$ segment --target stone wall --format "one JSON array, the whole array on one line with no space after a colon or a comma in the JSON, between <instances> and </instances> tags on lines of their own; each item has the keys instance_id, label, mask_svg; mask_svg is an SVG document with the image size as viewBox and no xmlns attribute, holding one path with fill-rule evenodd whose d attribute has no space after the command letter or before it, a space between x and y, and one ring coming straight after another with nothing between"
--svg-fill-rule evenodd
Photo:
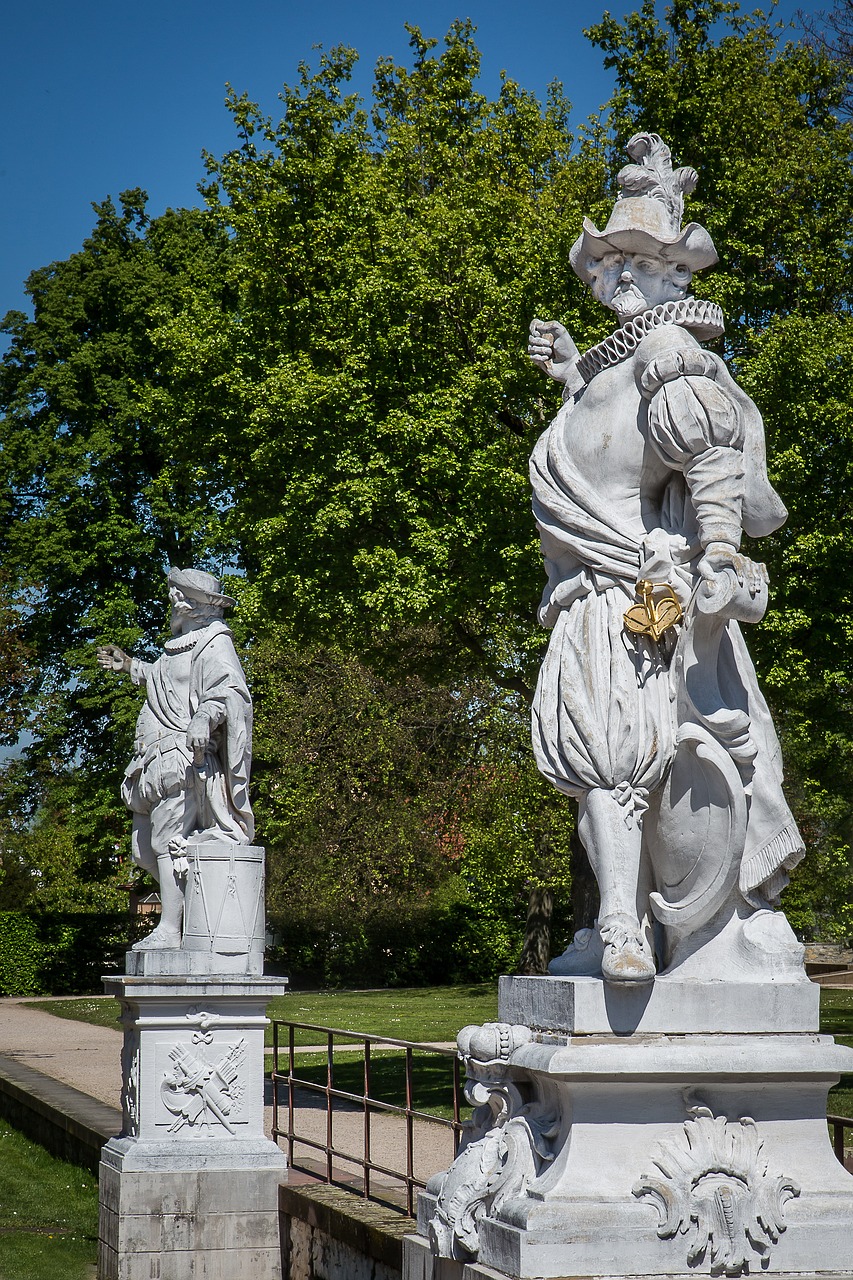
<instances>
[{"instance_id":1,"label":"stone wall","mask_svg":"<svg viewBox=\"0 0 853 1280\"><path fill-rule=\"evenodd\" d=\"M401 1213L333 1186L314 1183L300 1185L289 1182L279 1189L283 1280L400 1280L402 1268L402 1238L414 1230L414 1222Z\"/></svg>"},{"instance_id":2,"label":"stone wall","mask_svg":"<svg viewBox=\"0 0 853 1280\"><path fill-rule=\"evenodd\" d=\"M104 1104L73 1088L5 1055L0 1055L0 1116L32 1140L40 1144L53 1155L87 1169L97 1176L101 1149L109 1137L120 1132L122 1121L121 1112Z\"/></svg>"}]
</instances>

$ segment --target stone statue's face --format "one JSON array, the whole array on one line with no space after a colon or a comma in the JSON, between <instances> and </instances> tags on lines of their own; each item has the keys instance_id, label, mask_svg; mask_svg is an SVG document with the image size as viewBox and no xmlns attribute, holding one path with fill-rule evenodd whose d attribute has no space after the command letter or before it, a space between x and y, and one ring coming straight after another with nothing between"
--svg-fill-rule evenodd
<instances>
[{"instance_id":1,"label":"stone statue's face","mask_svg":"<svg viewBox=\"0 0 853 1280\"><path fill-rule=\"evenodd\" d=\"M174 636L205 626L214 619L223 617L223 611L219 606L201 603L188 598L177 587L170 587L169 596L171 607L170 628Z\"/></svg>"},{"instance_id":2,"label":"stone statue's face","mask_svg":"<svg viewBox=\"0 0 853 1280\"><path fill-rule=\"evenodd\" d=\"M661 256L625 253L614 251L599 259L590 259L587 266L591 279L591 289L597 300L616 312L623 323L646 310L668 301L674 301L684 297L691 279L691 271L684 265L670 262Z\"/></svg>"}]
</instances>

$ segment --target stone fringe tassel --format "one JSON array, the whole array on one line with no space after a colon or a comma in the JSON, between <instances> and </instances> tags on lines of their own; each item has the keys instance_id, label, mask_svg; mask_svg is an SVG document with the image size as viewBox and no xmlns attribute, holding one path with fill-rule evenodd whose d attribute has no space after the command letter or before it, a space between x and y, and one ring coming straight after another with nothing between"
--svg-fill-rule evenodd
<instances>
[{"instance_id":1,"label":"stone fringe tassel","mask_svg":"<svg viewBox=\"0 0 853 1280\"><path fill-rule=\"evenodd\" d=\"M788 872L798 864L804 855L804 845L796 824L792 822L784 827L759 851L742 864L740 875L740 888L748 899L751 892L760 887L763 896L773 903L788 883Z\"/></svg>"}]
</instances>

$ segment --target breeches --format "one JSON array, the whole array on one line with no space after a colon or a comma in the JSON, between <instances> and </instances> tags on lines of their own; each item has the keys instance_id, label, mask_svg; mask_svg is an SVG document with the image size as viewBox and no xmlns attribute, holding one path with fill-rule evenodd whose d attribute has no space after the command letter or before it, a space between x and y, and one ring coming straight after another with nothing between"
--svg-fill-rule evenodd
<instances>
[{"instance_id":1,"label":"breeches","mask_svg":"<svg viewBox=\"0 0 853 1280\"><path fill-rule=\"evenodd\" d=\"M177 836L187 837L198 828L200 813L199 799L193 786L185 789L175 785L167 794L152 805L149 813L133 812L132 855L134 862L146 870L156 875L157 859L169 853L168 843Z\"/></svg>"},{"instance_id":2,"label":"breeches","mask_svg":"<svg viewBox=\"0 0 853 1280\"><path fill-rule=\"evenodd\" d=\"M653 641L625 633L623 618L632 597L613 586L601 594L590 593L559 614L540 673L532 710L532 740L539 770L560 790L579 799L593 789L618 790L627 799L629 793L640 793L637 799L660 787L672 759L675 727L668 669Z\"/></svg>"}]
</instances>

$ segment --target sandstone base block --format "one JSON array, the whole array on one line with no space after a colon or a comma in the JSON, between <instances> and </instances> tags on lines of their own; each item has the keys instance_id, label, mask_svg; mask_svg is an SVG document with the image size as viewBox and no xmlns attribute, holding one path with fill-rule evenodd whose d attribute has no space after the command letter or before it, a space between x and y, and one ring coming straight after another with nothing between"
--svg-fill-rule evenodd
<instances>
[{"instance_id":1,"label":"sandstone base block","mask_svg":"<svg viewBox=\"0 0 853 1280\"><path fill-rule=\"evenodd\" d=\"M182 1142L165 1147L117 1137L104 1146L100 1171L99 1280L196 1280L236 1280L244 1275L256 1280L282 1280L277 1194L287 1164L283 1154L271 1141L226 1143L213 1141L201 1152L195 1142Z\"/></svg>"}]
</instances>

